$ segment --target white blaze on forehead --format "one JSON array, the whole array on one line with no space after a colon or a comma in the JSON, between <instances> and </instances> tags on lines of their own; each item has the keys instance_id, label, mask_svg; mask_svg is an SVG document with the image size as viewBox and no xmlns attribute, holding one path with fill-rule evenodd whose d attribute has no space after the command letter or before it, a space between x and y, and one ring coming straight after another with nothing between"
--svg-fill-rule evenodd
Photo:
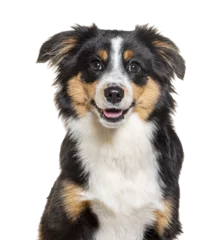
<instances>
[{"instance_id":1,"label":"white blaze on forehead","mask_svg":"<svg viewBox=\"0 0 219 240\"><path fill-rule=\"evenodd\" d=\"M122 62L122 46L123 40L121 37L117 37L112 39L111 40L110 62L110 71L106 73L103 77L106 84L114 84L123 85L124 87L126 80L127 82L127 76L124 72Z\"/></svg>"},{"instance_id":2,"label":"white blaze on forehead","mask_svg":"<svg viewBox=\"0 0 219 240\"><path fill-rule=\"evenodd\" d=\"M121 50L123 39L120 37L116 37L111 40L111 48L112 46L111 55L111 63L114 71L115 70L120 70L121 72Z\"/></svg>"},{"instance_id":3,"label":"white blaze on forehead","mask_svg":"<svg viewBox=\"0 0 219 240\"><path fill-rule=\"evenodd\" d=\"M104 94L102 94L104 90L105 89L111 85L118 85L124 89L125 89L125 95L121 102L115 105L119 108L122 109L128 109L132 103L133 99L133 96L131 84L128 75L124 69L123 65L122 56L123 39L121 37L111 38L110 64L109 62L110 67L107 70L101 77L96 87L96 92L94 100L98 107L102 109L113 108L116 106L109 102L108 102L104 96Z\"/></svg>"}]
</instances>

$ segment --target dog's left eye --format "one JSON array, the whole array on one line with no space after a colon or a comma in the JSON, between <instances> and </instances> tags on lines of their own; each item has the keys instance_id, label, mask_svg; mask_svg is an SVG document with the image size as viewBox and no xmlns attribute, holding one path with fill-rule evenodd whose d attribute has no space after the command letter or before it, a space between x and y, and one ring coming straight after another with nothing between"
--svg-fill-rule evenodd
<instances>
[{"instance_id":1,"label":"dog's left eye","mask_svg":"<svg viewBox=\"0 0 219 240\"><path fill-rule=\"evenodd\" d=\"M89 65L92 70L96 71L100 71L104 68L103 67L102 63L98 60L95 60L91 62L90 65Z\"/></svg>"},{"instance_id":2,"label":"dog's left eye","mask_svg":"<svg viewBox=\"0 0 219 240\"><path fill-rule=\"evenodd\" d=\"M140 71L140 66L137 62L133 62L129 64L128 67L128 72L132 73L136 73Z\"/></svg>"}]
</instances>

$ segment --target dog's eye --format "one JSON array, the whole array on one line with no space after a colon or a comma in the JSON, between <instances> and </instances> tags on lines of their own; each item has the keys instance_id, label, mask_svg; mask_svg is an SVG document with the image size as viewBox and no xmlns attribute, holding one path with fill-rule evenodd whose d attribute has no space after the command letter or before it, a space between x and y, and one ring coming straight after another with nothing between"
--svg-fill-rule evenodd
<instances>
[{"instance_id":1,"label":"dog's eye","mask_svg":"<svg viewBox=\"0 0 219 240\"><path fill-rule=\"evenodd\" d=\"M103 67L102 63L98 60L95 60L90 63L90 68L95 71L100 71L104 68Z\"/></svg>"},{"instance_id":2,"label":"dog's eye","mask_svg":"<svg viewBox=\"0 0 219 240\"><path fill-rule=\"evenodd\" d=\"M133 62L129 64L128 67L128 72L132 73L136 73L140 71L140 66L137 62Z\"/></svg>"}]
</instances>

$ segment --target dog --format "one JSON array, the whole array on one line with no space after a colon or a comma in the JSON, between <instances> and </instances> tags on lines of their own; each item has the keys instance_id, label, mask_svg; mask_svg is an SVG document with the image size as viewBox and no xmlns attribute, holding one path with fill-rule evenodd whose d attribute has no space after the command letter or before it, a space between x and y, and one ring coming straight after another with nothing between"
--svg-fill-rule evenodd
<instances>
[{"instance_id":1,"label":"dog","mask_svg":"<svg viewBox=\"0 0 219 240\"><path fill-rule=\"evenodd\" d=\"M185 72L185 61L180 55L178 47L169 39L160 34L155 28L147 25L143 26L138 26L132 31L108 30L101 30L94 24L88 27L77 25L69 31L58 33L43 44L40 50L37 62L41 63L48 62L57 69L57 76L54 83L57 87L55 102L66 128L67 133L62 143L60 153L60 164L61 172L51 190L39 227L39 240L172 240L182 232L179 216L179 201L180 195L178 182L183 160L183 151L181 143L174 129L172 115L175 109L175 102L172 95L175 91L171 81L176 75L179 79L183 79Z\"/></svg>"}]
</instances>

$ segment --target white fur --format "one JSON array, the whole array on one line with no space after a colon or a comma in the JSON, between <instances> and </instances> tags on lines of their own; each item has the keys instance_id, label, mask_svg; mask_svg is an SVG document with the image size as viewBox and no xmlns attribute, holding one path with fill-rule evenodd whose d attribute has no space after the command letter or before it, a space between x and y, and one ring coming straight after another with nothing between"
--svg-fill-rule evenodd
<instances>
[{"instance_id":1,"label":"white fur","mask_svg":"<svg viewBox=\"0 0 219 240\"><path fill-rule=\"evenodd\" d=\"M131 85L128 76L124 71L122 61L122 51L121 53L123 39L120 37L116 37L111 40L111 47L112 47L110 60L110 66L112 66L112 69L108 72L104 74L103 75L99 81L97 85L96 90L95 101L98 107L102 109L106 108L110 108L117 107L121 109L126 109L131 105L133 98L133 94ZM126 90L126 94L122 101L121 102L114 105L110 103L100 94L101 90L107 87L109 85L115 85L124 87Z\"/></svg>"},{"instance_id":2,"label":"white fur","mask_svg":"<svg viewBox=\"0 0 219 240\"><path fill-rule=\"evenodd\" d=\"M158 165L156 159L157 155L152 146L153 132L157 130L152 122L146 122L140 119L136 113L132 113L120 127L116 129L109 129L102 126L97 120L96 116L90 112L84 118L78 119L72 119L68 122L68 126L73 138L78 139L78 148L80 159L85 171L89 172L89 186L83 194L84 198L89 200L93 203L92 208L97 215L100 222L100 228L96 234L96 240L142 240L145 228L153 223L155 219L153 212L157 209L162 209L162 193L160 187L158 175Z\"/></svg>"}]
</instances>

